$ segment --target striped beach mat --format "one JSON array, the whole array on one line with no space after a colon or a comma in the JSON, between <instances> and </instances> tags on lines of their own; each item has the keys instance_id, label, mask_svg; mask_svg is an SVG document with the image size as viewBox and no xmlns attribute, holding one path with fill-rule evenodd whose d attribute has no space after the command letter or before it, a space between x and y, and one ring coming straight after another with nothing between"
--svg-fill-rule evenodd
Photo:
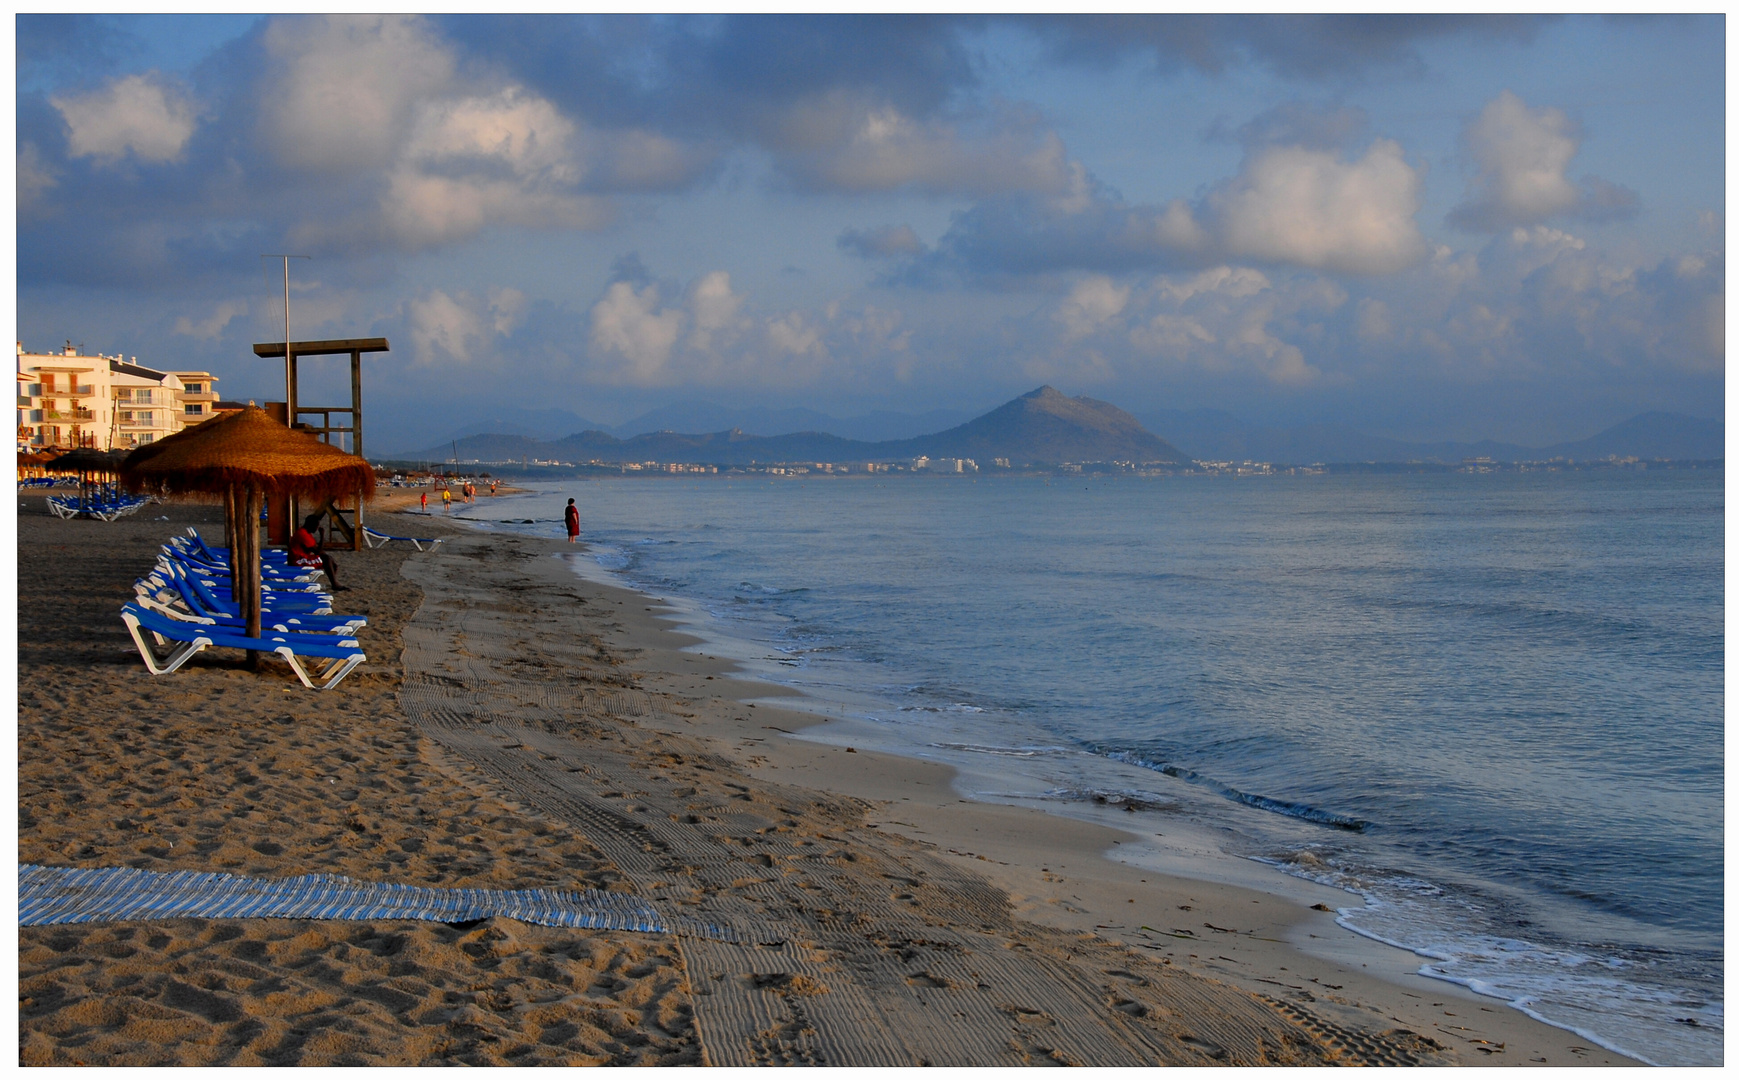
<instances>
[{"instance_id":1,"label":"striped beach mat","mask_svg":"<svg viewBox=\"0 0 1739 1080\"><path fill-rule=\"evenodd\" d=\"M653 933L668 933L672 928L644 901L621 893L543 889L510 890L452 889L360 882L339 875L319 874L277 879L253 879L218 873L188 871L156 872L127 868L57 868L20 864L18 906L20 926L186 917L381 920L401 919L458 923L498 916L540 925Z\"/></svg>"}]
</instances>

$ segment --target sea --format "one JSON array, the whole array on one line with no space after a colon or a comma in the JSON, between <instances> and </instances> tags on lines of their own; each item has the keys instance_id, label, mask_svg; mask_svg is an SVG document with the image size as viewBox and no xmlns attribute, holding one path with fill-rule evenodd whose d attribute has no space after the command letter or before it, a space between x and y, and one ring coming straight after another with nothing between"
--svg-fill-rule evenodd
<instances>
[{"instance_id":1,"label":"sea","mask_svg":"<svg viewBox=\"0 0 1739 1080\"><path fill-rule=\"evenodd\" d=\"M567 498L581 506L586 547L569 558L578 573L647 591L669 603L673 618L751 675L801 690L809 707L834 721L812 736L956 765L960 795L1105 818L1164 837L1184 828L1217 856L1262 875L1289 875L1345 890L1337 921L1351 931L1415 953L1421 975L1459 983L1612 1050L1661 1066L1722 1063L1724 943L1724 475L1722 470L1587 471L1277 476L726 476L573 480L464 508L487 527L558 536Z\"/></svg>"}]
</instances>

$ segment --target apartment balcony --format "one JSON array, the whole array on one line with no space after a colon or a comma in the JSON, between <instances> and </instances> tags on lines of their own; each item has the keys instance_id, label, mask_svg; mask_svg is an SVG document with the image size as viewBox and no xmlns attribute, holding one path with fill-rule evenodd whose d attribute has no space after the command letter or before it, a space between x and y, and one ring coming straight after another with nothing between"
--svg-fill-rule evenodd
<instances>
[{"instance_id":1,"label":"apartment balcony","mask_svg":"<svg viewBox=\"0 0 1739 1080\"><path fill-rule=\"evenodd\" d=\"M92 410L84 409L43 409L42 413L45 421L76 422L91 421L97 418Z\"/></svg>"},{"instance_id":2,"label":"apartment balcony","mask_svg":"<svg viewBox=\"0 0 1739 1080\"><path fill-rule=\"evenodd\" d=\"M58 386L54 387L43 386L40 396L47 398L79 398L95 396L95 387L89 384L85 384L62 388Z\"/></svg>"},{"instance_id":3,"label":"apartment balcony","mask_svg":"<svg viewBox=\"0 0 1739 1080\"><path fill-rule=\"evenodd\" d=\"M219 400L219 394L210 391L198 392L181 391L177 394L181 401L190 402L214 402Z\"/></svg>"}]
</instances>

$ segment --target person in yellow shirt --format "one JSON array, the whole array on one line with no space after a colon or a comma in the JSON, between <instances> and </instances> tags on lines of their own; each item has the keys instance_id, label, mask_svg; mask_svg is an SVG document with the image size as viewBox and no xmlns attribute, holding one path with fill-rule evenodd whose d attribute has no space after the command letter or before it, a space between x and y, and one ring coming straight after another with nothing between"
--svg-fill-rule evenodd
<instances>
[{"instance_id":1,"label":"person in yellow shirt","mask_svg":"<svg viewBox=\"0 0 1739 1080\"><path fill-rule=\"evenodd\" d=\"M450 490L444 487L442 493L443 509L444 513L450 513L450 509L452 498Z\"/></svg>"}]
</instances>

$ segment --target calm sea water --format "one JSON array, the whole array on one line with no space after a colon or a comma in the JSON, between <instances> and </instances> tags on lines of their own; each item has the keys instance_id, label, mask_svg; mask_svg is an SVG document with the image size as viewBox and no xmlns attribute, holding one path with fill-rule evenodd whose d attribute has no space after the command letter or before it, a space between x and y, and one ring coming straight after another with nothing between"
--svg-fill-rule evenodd
<instances>
[{"instance_id":1,"label":"calm sea water","mask_svg":"<svg viewBox=\"0 0 1739 1080\"><path fill-rule=\"evenodd\" d=\"M538 518L537 531L554 531L567 496L579 498L594 566L682 604L761 675L800 686L882 733L881 747L959 763L969 793L1059 807L1098 801L1212 823L1223 850L1359 894L1340 914L1343 926L1419 953L1424 973L1467 984L1610 1047L1662 1065L1719 1063L1723 1017L1723 474L1652 472L1211 479L725 478L578 482L519 500L480 504L472 516Z\"/></svg>"}]
</instances>

